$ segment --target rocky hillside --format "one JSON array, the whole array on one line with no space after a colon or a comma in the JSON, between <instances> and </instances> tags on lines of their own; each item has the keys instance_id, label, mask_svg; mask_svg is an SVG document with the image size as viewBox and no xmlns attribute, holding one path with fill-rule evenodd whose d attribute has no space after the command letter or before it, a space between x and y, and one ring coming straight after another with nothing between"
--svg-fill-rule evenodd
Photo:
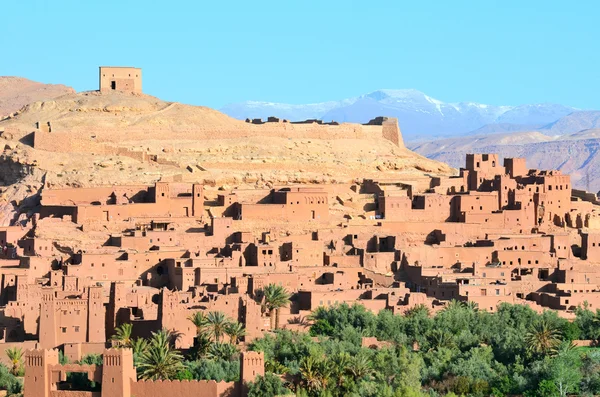
<instances>
[{"instance_id":1,"label":"rocky hillside","mask_svg":"<svg viewBox=\"0 0 600 397\"><path fill-rule=\"evenodd\" d=\"M62 85L43 84L19 77L4 76L0 76L0 118L1 118L21 109L24 106L32 102L51 99L76 92L72 88Z\"/></svg>"},{"instance_id":2,"label":"rocky hillside","mask_svg":"<svg viewBox=\"0 0 600 397\"><path fill-rule=\"evenodd\" d=\"M573 186L577 188L584 189L596 192L600 190L600 130L591 129L558 137L551 137L540 132L530 132L473 136L447 139L409 145L410 148L423 155L433 159L447 163L452 166L457 167L463 166L463 161L465 153L499 153L501 157L526 157L529 168L548 169L557 169L571 175Z\"/></svg>"},{"instance_id":3,"label":"rocky hillside","mask_svg":"<svg viewBox=\"0 0 600 397\"><path fill-rule=\"evenodd\" d=\"M0 158L0 168L5 171L1 180L0 209L4 214L1 224L13 220L31 204L26 198L35 194L43 182L50 186L88 186L112 184L152 183L160 179L202 182L215 188L240 185L251 188L298 183L340 183L365 178L411 178L426 174L449 174L455 171L444 164L423 157L386 139L359 135L327 136L338 131L371 131L369 126L342 125L338 126L302 125L283 123L256 125L234 119L212 109L165 102L153 97L139 94L87 92L67 95L51 100L31 103L11 118L0 121L1 141L4 150ZM305 131L322 133L316 138L306 138ZM41 136L50 145L40 150ZM37 121L42 123L42 131L35 130ZM29 187L23 190L25 180Z\"/></svg>"}]
</instances>

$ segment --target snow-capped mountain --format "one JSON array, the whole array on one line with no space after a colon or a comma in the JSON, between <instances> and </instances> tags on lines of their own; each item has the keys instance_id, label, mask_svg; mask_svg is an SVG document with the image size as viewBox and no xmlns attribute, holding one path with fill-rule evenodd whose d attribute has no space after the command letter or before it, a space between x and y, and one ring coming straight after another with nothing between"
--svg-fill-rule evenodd
<instances>
[{"instance_id":1,"label":"snow-capped mountain","mask_svg":"<svg viewBox=\"0 0 600 397\"><path fill-rule=\"evenodd\" d=\"M555 104L538 104L514 106L495 106L470 102L446 103L428 96L420 91L412 89L393 90L389 89L382 89L354 98L336 101L304 105L294 105L264 102L246 102L224 106L221 111L235 118L241 119L252 118L265 118L275 116L293 121L314 118L330 121L364 123L377 116L397 117L405 139L409 140L418 137L439 137L465 134L489 124L504 124L541 125L551 123L577 109L571 107Z\"/></svg>"}]
</instances>

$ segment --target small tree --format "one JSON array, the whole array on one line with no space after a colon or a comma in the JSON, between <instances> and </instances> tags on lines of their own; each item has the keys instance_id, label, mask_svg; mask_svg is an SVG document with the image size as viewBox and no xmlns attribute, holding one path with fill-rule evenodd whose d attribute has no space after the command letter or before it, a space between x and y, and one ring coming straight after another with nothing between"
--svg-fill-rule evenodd
<instances>
[{"instance_id":1,"label":"small tree","mask_svg":"<svg viewBox=\"0 0 600 397\"><path fill-rule=\"evenodd\" d=\"M229 336L231 344L236 344L238 343L240 338L246 335L246 332L243 326L243 325L238 322L230 322L225 329L225 333Z\"/></svg>"},{"instance_id":2,"label":"small tree","mask_svg":"<svg viewBox=\"0 0 600 397\"><path fill-rule=\"evenodd\" d=\"M276 284L270 284L265 287L263 291L264 295L264 305L269 311L271 329L278 329L279 323L279 316L280 308L287 306L289 303L290 295L283 286Z\"/></svg>"},{"instance_id":3,"label":"small tree","mask_svg":"<svg viewBox=\"0 0 600 397\"><path fill-rule=\"evenodd\" d=\"M209 312L207 316L207 320L208 328L210 333L214 338L216 342L220 342L230 322L226 315L223 312L218 311L214 312Z\"/></svg>"},{"instance_id":4,"label":"small tree","mask_svg":"<svg viewBox=\"0 0 600 397\"><path fill-rule=\"evenodd\" d=\"M188 317L188 321L189 320L195 325L196 329L196 334L199 335L204 332L204 331L208 324L208 320L203 311L199 311Z\"/></svg>"},{"instance_id":5,"label":"small tree","mask_svg":"<svg viewBox=\"0 0 600 397\"><path fill-rule=\"evenodd\" d=\"M133 340L132 341L131 346L133 354L134 364L136 364L136 367L139 361L141 356L147 351L148 347L148 342L146 339L142 338L137 338Z\"/></svg>"},{"instance_id":6,"label":"small tree","mask_svg":"<svg viewBox=\"0 0 600 397\"><path fill-rule=\"evenodd\" d=\"M545 318L542 318L532 325L525 336L525 341L527 345L527 349L530 353L544 355L554 354L561 342L561 335L559 330Z\"/></svg>"},{"instance_id":7,"label":"small tree","mask_svg":"<svg viewBox=\"0 0 600 397\"><path fill-rule=\"evenodd\" d=\"M284 387L283 383L279 377L271 373L267 373L263 376L258 376L254 382L248 382L248 397L273 397L281 395L291 394L289 390Z\"/></svg>"},{"instance_id":8,"label":"small tree","mask_svg":"<svg viewBox=\"0 0 600 397\"><path fill-rule=\"evenodd\" d=\"M128 323L125 323L115 329L115 335L113 335L112 340L116 342L117 347L124 348L130 348L132 343L132 324Z\"/></svg>"},{"instance_id":9,"label":"small tree","mask_svg":"<svg viewBox=\"0 0 600 397\"><path fill-rule=\"evenodd\" d=\"M156 380L167 380L176 378L178 372L183 369L183 356L171 346L172 335L168 330L163 330L156 333L152 332L152 337L145 352L141 353L140 362L138 366L141 379Z\"/></svg>"},{"instance_id":10,"label":"small tree","mask_svg":"<svg viewBox=\"0 0 600 397\"><path fill-rule=\"evenodd\" d=\"M16 376L19 375L20 370L22 365L22 362L23 352L21 348L14 347L6 350L6 354L12 364L11 373Z\"/></svg>"}]
</instances>

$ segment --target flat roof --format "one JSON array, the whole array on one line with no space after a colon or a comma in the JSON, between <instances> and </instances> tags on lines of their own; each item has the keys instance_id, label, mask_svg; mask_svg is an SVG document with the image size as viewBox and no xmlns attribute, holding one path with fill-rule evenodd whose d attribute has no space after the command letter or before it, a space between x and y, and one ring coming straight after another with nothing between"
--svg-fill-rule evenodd
<instances>
[{"instance_id":1,"label":"flat roof","mask_svg":"<svg viewBox=\"0 0 600 397\"><path fill-rule=\"evenodd\" d=\"M141 68L125 66L101 66L99 67L100 69L105 68L116 68L133 69L137 69L141 70Z\"/></svg>"}]
</instances>

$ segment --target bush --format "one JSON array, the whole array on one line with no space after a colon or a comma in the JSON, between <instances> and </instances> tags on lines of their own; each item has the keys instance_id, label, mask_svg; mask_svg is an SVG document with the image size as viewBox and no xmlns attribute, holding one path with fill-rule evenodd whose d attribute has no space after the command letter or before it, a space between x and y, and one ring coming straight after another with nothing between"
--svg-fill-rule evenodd
<instances>
[{"instance_id":1,"label":"bush","mask_svg":"<svg viewBox=\"0 0 600 397\"><path fill-rule=\"evenodd\" d=\"M234 362L217 359L216 360L204 359L193 361L189 361L184 363L187 369L192 375L192 379L197 380L207 380L224 381L228 382L233 381L238 381L240 376L239 369L239 362Z\"/></svg>"},{"instance_id":2,"label":"bush","mask_svg":"<svg viewBox=\"0 0 600 397\"><path fill-rule=\"evenodd\" d=\"M267 373L263 376L258 376L254 382L248 383L248 397L274 397L280 395L287 394L291 394L289 390L284 387L283 383L279 377L271 373Z\"/></svg>"}]
</instances>

